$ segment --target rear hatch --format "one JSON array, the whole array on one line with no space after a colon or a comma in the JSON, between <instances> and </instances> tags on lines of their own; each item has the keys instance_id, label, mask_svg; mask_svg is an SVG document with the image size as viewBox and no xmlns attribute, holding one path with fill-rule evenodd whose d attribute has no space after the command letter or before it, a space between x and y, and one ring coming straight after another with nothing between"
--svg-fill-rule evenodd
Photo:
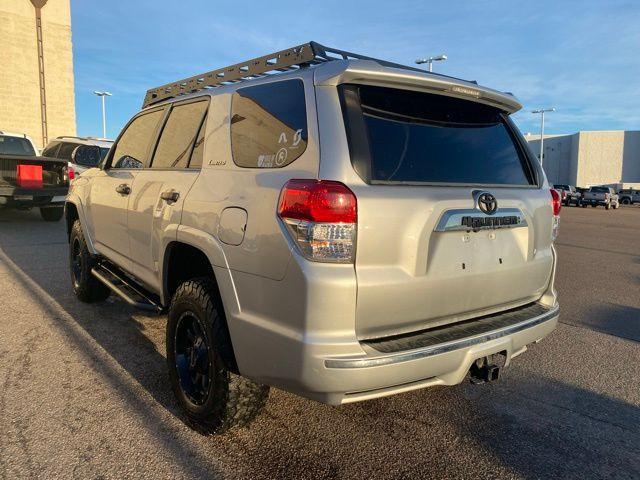
<instances>
[{"instance_id":1,"label":"rear hatch","mask_svg":"<svg viewBox=\"0 0 640 480\"><path fill-rule=\"evenodd\" d=\"M351 164L362 181L348 182L358 201L357 250L355 264L358 285L356 319L357 333L360 339L374 338L438 326L523 305L539 299L547 288L553 268L551 195L548 188L542 188L543 178L519 133L503 110L479 102L419 91L371 85L344 84L337 86L346 126Z\"/></svg>"}]
</instances>

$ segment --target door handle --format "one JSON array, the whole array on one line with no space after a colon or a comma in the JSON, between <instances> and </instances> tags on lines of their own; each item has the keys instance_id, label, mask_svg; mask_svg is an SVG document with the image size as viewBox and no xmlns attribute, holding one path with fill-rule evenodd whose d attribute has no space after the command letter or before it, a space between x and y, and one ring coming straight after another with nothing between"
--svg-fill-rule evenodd
<instances>
[{"instance_id":1,"label":"door handle","mask_svg":"<svg viewBox=\"0 0 640 480\"><path fill-rule=\"evenodd\" d=\"M116 192L123 195L129 195L131 192L131 188L126 184L121 184L116 187Z\"/></svg>"},{"instance_id":2,"label":"door handle","mask_svg":"<svg viewBox=\"0 0 640 480\"><path fill-rule=\"evenodd\" d=\"M160 196L161 199L167 202L175 203L179 198L180 193L173 190L168 190L163 192L162 192Z\"/></svg>"}]
</instances>

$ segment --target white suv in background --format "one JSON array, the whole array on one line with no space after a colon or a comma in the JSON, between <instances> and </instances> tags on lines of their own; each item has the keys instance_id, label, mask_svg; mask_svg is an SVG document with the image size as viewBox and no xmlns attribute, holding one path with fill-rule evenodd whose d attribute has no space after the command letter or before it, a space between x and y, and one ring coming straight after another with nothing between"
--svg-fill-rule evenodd
<instances>
[{"instance_id":1,"label":"white suv in background","mask_svg":"<svg viewBox=\"0 0 640 480\"><path fill-rule=\"evenodd\" d=\"M74 174L80 174L90 168L97 166L106 156L114 140L100 138L88 137L60 136L49 142L47 146L43 149L42 156L67 160L69 164L72 180ZM81 149L82 154L78 155L77 147L86 146L91 147Z\"/></svg>"}]
</instances>

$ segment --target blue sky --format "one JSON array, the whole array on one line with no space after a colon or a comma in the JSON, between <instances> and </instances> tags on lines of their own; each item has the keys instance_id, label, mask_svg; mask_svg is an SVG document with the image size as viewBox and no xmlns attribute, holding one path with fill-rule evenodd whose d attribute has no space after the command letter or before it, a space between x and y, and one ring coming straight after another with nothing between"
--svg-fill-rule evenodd
<instances>
[{"instance_id":1,"label":"blue sky","mask_svg":"<svg viewBox=\"0 0 640 480\"><path fill-rule=\"evenodd\" d=\"M71 0L78 129L79 135L101 135L100 100L92 94L93 90L109 90L114 96L107 99L107 136L114 137L139 107L148 88L312 40L331 46L402 63L411 63L418 57L446 53L450 60L434 64L436 71L478 82L496 89L513 92L526 107L514 117L523 132L539 132L539 119L529 112L532 108L554 106L558 110L546 118L547 133L570 133L580 130L619 129L640 129L640 1L451 1L446 2L414 1L246 1L184 0L180 2L164 0L117 1Z\"/></svg>"}]
</instances>

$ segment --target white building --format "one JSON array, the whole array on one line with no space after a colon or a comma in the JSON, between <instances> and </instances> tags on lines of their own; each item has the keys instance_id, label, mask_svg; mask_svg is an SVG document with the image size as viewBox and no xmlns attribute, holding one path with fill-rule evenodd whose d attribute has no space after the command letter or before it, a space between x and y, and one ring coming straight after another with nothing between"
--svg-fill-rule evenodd
<instances>
[{"instance_id":1,"label":"white building","mask_svg":"<svg viewBox=\"0 0 640 480\"><path fill-rule=\"evenodd\" d=\"M640 131L582 131L569 135L544 135L544 157L543 166L550 183L588 187L594 185L607 185L616 188L640 188ZM540 136L526 133L525 137L534 153L539 157Z\"/></svg>"}]
</instances>

